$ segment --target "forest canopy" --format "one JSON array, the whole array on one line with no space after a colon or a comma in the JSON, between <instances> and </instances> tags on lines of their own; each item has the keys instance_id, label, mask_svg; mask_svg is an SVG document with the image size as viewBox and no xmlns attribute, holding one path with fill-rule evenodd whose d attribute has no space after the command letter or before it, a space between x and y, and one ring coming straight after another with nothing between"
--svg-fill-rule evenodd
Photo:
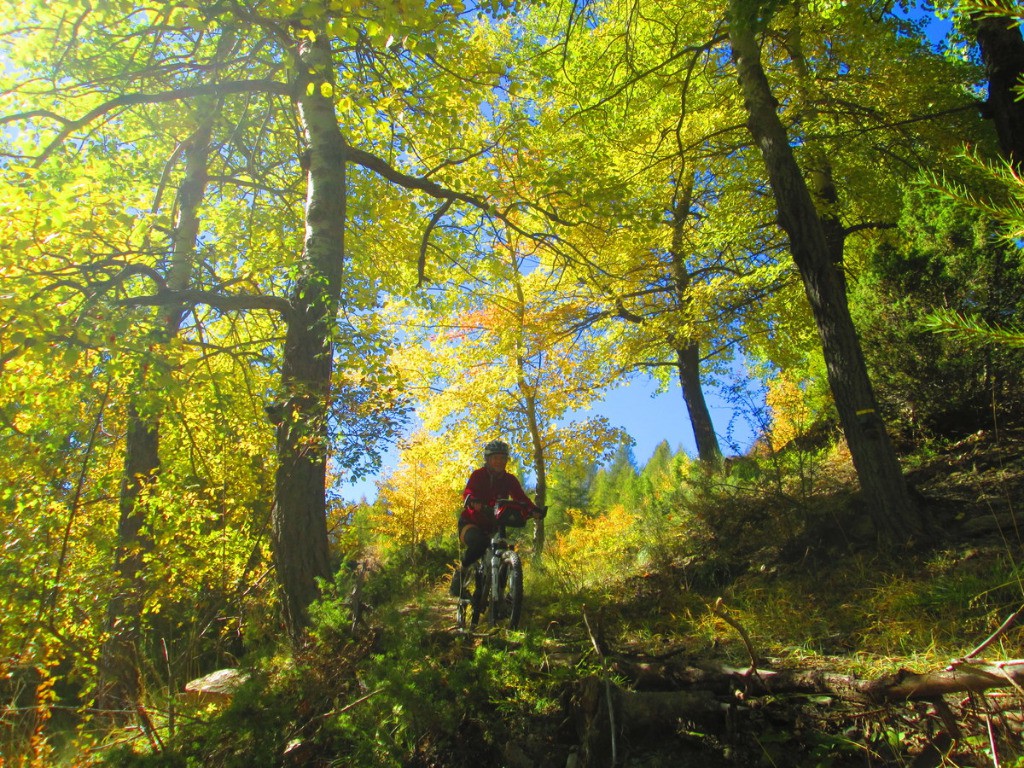
<instances>
[{"instance_id":1,"label":"forest canopy","mask_svg":"<svg viewBox=\"0 0 1024 768\"><path fill-rule=\"evenodd\" d=\"M1021 415L1023 265L1021 259L1024 41L1009 5L854 2L429 2L336 0L229 2L8 1L0 18L0 524L0 669L41 713L58 698L77 711L135 717L152 681L197 673L284 638L300 648L315 618L309 612L345 567L373 554L425 564L436 550L452 558L462 489L486 441L500 437L512 445L513 469L551 516L533 532L534 555L563 558L610 535L630 553L638 529L650 558L674 541L667 510L679 512L684 477L724 478L762 461L782 472L787 448L847 451L877 545L899 548L932 536L937 523L907 488L899 456L929 440L956 439ZM693 456L674 453L675 434L638 467L627 432L600 413L601 397L631 376L646 376L667 392L692 429ZM735 443L707 407L715 390L757 431L748 456L732 456ZM345 503L341 491L351 481L379 475L386 453L396 455L373 502ZM644 507L665 513L642 524L629 515ZM34 759L45 763L46 738L37 738ZM813 486L801 464L796 485Z\"/></svg>"}]
</instances>

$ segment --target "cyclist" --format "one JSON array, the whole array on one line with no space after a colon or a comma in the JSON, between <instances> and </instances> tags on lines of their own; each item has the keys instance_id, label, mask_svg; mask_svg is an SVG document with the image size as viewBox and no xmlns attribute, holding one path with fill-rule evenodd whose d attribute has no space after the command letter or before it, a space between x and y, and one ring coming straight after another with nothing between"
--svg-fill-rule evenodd
<instances>
[{"instance_id":1,"label":"cyclist","mask_svg":"<svg viewBox=\"0 0 1024 768\"><path fill-rule=\"evenodd\" d=\"M461 568L455 571L450 589L452 596L459 596L464 578L470 578L471 567L485 552L491 535L495 532L497 526L494 516L494 504L499 499L512 499L526 504L532 518L541 518L543 513L526 494L517 478L504 470L509 457L509 445L499 440L487 442L484 448L484 465L471 473L463 494L465 505L458 521L459 540L467 548L461 560Z\"/></svg>"}]
</instances>

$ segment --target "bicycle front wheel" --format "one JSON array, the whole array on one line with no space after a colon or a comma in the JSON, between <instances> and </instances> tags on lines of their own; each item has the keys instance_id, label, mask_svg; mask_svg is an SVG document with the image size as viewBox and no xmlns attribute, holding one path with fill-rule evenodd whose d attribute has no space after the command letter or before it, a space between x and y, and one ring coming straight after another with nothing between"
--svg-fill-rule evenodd
<instances>
[{"instance_id":1,"label":"bicycle front wheel","mask_svg":"<svg viewBox=\"0 0 1024 768\"><path fill-rule=\"evenodd\" d=\"M496 622L499 619L505 619L509 629L517 629L521 616L523 597L523 570L521 560L518 553L510 551L503 554L499 572L499 587L497 597L497 605L492 606L492 621Z\"/></svg>"},{"instance_id":2,"label":"bicycle front wheel","mask_svg":"<svg viewBox=\"0 0 1024 768\"><path fill-rule=\"evenodd\" d=\"M474 583L474 589L470 600L471 614L471 620L470 624L471 628L475 628L479 621L480 617L484 612L488 604L490 588L490 579L484 569L478 569L475 574Z\"/></svg>"}]
</instances>

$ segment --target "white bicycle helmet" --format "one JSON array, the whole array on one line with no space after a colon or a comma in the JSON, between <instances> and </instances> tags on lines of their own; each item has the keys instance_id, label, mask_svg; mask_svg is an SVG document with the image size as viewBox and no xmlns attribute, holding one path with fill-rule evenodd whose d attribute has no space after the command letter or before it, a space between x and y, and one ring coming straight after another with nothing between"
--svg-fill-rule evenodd
<instances>
[{"instance_id":1,"label":"white bicycle helmet","mask_svg":"<svg viewBox=\"0 0 1024 768\"><path fill-rule=\"evenodd\" d=\"M486 444L484 448L484 457L485 461L490 455L501 454L509 457L509 446L504 442L497 439Z\"/></svg>"}]
</instances>

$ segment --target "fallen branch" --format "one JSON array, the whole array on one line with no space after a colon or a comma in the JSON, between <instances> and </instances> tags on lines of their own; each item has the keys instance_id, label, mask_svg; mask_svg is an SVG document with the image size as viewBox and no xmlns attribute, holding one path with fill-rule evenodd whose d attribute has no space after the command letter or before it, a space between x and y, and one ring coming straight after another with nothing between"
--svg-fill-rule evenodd
<instances>
[{"instance_id":1,"label":"fallen branch","mask_svg":"<svg viewBox=\"0 0 1024 768\"><path fill-rule=\"evenodd\" d=\"M644 735L674 732L681 723L694 723L699 728L717 732L745 721L744 714L753 711L746 703L757 697L812 694L872 707L917 701L929 701L946 729L941 739L961 738L961 729L942 696L953 693L980 693L993 688L1020 688L1024 682L1024 661L959 663L956 668L919 674L905 670L870 681L816 670L786 670L684 667L664 670L660 680L661 690L635 690L612 683L607 674L586 679L576 686L573 698L573 713L580 745L579 766L616 766L618 749L609 750L608 742L642 743ZM656 686L659 681L652 666L619 661L609 664L608 670L633 681ZM933 751L944 752L942 739L933 742Z\"/></svg>"},{"instance_id":2,"label":"fallen branch","mask_svg":"<svg viewBox=\"0 0 1024 768\"><path fill-rule=\"evenodd\" d=\"M993 643L1021 620L1024 616L1024 606L1021 606L1017 611L1009 616L995 632L991 635L977 647L965 656L964 659L972 659L986 649Z\"/></svg>"},{"instance_id":3,"label":"fallen branch","mask_svg":"<svg viewBox=\"0 0 1024 768\"><path fill-rule=\"evenodd\" d=\"M630 681L635 688L648 691L699 688L723 697L734 695L738 691L747 697L780 694L811 694L828 695L858 703L878 704L930 700L952 693L980 693L990 689L1012 687L1020 692L1024 689L1024 660L956 662L947 669L922 673L904 670L872 680L866 680L816 669L775 670L762 668L752 670L722 666L697 666L665 664L634 663L618 659L611 666L612 671Z\"/></svg>"},{"instance_id":4,"label":"fallen branch","mask_svg":"<svg viewBox=\"0 0 1024 768\"><path fill-rule=\"evenodd\" d=\"M720 596L711 608L713 613L735 629L740 636L746 648L751 664L749 671L752 674L756 673L757 667L759 662L752 643L748 634L740 623L736 619L732 617L722 598Z\"/></svg>"}]
</instances>

